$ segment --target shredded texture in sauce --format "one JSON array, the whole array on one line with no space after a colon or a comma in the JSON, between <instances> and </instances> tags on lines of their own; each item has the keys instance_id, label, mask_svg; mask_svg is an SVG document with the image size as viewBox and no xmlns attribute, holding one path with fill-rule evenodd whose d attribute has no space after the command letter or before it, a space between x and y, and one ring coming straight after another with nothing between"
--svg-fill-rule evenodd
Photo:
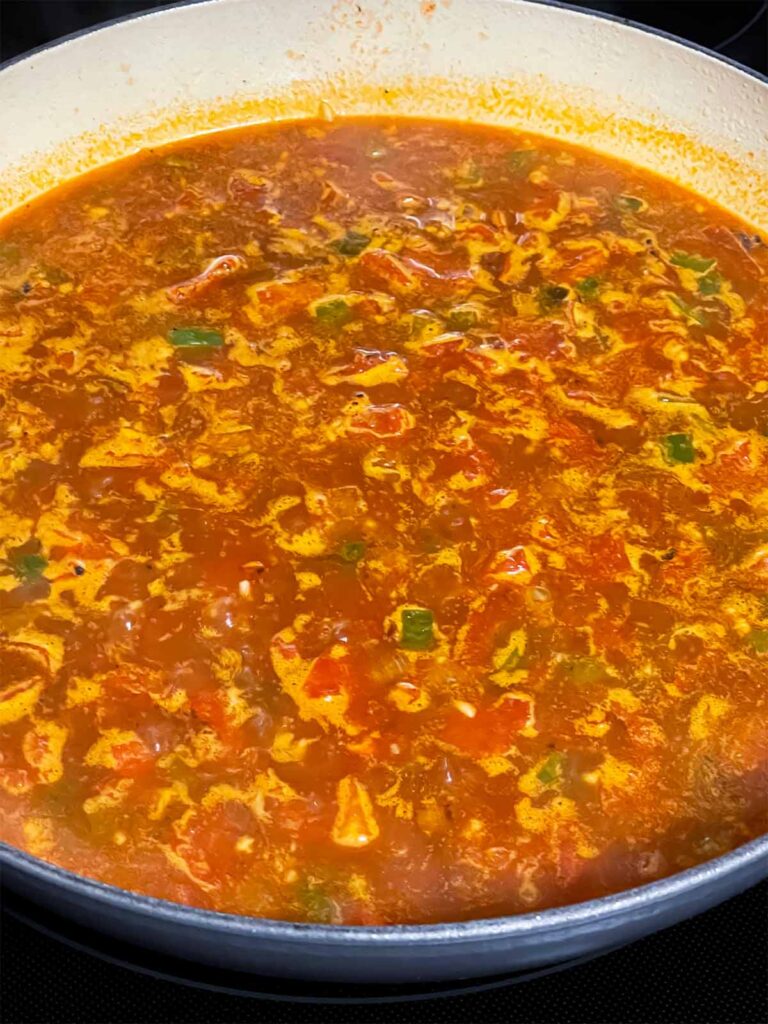
<instances>
[{"instance_id":1,"label":"shredded texture in sauce","mask_svg":"<svg viewBox=\"0 0 768 1024\"><path fill-rule=\"evenodd\" d=\"M342 923L424 922L540 909L622 889L708 859L766 830L768 766L768 249L753 233L718 209L628 166L532 136L455 125L383 120L290 124L229 132L142 154L59 189L0 224L0 838L81 873L149 894L235 913Z\"/></svg>"}]
</instances>

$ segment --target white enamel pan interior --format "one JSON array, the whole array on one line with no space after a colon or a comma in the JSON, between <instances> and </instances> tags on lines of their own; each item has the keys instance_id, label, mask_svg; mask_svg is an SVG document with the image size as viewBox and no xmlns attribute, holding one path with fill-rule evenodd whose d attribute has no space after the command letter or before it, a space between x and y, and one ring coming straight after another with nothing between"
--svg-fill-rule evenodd
<instances>
[{"instance_id":1,"label":"white enamel pan interior","mask_svg":"<svg viewBox=\"0 0 768 1024\"><path fill-rule=\"evenodd\" d=\"M753 75L707 53L628 25L555 5L506 0L210 0L163 9L71 39L8 66L0 74L0 213L72 175L140 148L198 132L267 119L338 114L388 114L462 119L533 129L619 156L665 175L717 201L759 227L768 228L768 85Z\"/></svg>"}]
</instances>

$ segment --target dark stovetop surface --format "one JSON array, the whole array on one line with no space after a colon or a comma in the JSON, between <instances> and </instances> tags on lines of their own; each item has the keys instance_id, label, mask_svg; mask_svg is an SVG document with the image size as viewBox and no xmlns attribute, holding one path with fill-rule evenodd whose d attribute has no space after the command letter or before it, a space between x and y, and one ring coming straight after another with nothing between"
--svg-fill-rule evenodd
<instances>
[{"instance_id":1,"label":"dark stovetop surface","mask_svg":"<svg viewBox=\"0 0 768 1024\"><path fill-rule=\"evenodd\" d=\"M209 971L129 949L57 920L7 892L3 894L0 922L0 1019L6 1024L219 1024L234 1022L333 1022L337 1024L456 1024L478 1021L496 1024L763 1024L768 1020L768 881L699 917L607 955L554 970L446 985L395 987L312 985Z\"/></svg>"},{"instance_id":2,"label":"dark stovetop surface","mask_svg":"<svg viewBox=\"0 0 768 1024\"><path fill-rule=\"evenodd\" d=\"M5 1024L123 1024L211 1024L252 1021L302 1023L332 1021L336 1024L444 1024L480 1020L488 1024L571 1024L764 1024L768 1017L768 886L767 882L704 915L601 958L551 973L448 986L390 990L334 986L314 987L214 973L145 955L67 926L6 893L0 895L0 1020ZM719 51L761 72L768 72L768 2L586 2L580 3L663 29ZM162 5L147 0L0 0L0 59L4 60L63 35L115 17Z\"/></svg>"}]
</instances>

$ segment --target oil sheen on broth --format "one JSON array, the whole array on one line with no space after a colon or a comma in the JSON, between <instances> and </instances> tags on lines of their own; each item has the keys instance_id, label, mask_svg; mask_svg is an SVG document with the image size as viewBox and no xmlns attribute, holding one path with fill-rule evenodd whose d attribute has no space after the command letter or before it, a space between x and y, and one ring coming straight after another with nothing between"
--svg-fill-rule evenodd
<instances>
[{"instance_id":1,"label":"oil sheen on broth","mask_svg":"<svg viewBox=\"0 0 768 1024\"><path fill-rule=\"evenodd\" d=\"M241 914L351 924L437 921L539 909L619 890L709 859L766 830L768 617L768 249L754 233L714 206L631 167L530 135L440 123L368 120L273 125L200 138L137 156L60 188L0 224L0 816L0 839L83 874L155 896Z\"/></svg>"}]
</instances>

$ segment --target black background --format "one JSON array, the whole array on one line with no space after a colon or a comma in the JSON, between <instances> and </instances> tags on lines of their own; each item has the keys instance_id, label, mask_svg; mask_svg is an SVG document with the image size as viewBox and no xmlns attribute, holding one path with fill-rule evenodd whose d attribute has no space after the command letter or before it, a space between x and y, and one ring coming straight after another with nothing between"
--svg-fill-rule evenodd
<instances>
[{"instance_id":1,"label":"black background","mask_svg":"<svg viewBox=\"0 0 768 1024\"><path fill-rule=\"evenodd\" d=\"M768 882L699 917L616 952L563 972L487 991L402 1002L349 1002L342 986L323 990L324 1003L299 985L269 986L270 997L243 997L162 980L95 957L42 933L17 917L18 903L0 895L0 1020L5 1024L156 1024L217 1024L227 1022L332 1022L340 1024L462 1024L481 1020L485 1024L653 1024L765 1024L768 1019ZM768 72L768 2L651 2L585 3L581 4L655 26L716 50L761 72ZM0 59L7 60L70 32L162 4L142 0L0 0ZM210 981L201 970L200 983Z\"/></svg>"},{"instance_id":2,"label":"black background","mask_svg":"<svg viewBox=\"0 0 768 1024\"><path fill-rule=\"evenodd\" d=\"M0 920L0 1018L4 1024L214 1024L320 1024L591 1024L764 1024L768 1019L768 928L768 882L702 915L623 949L560 973L484 992L406 1002L350 1003L341 986L325 988L326 1002L317 1002L300 984L284 983L281 999L235 996L186 986L131 971L77 951L20 923L5 907ZM200 983L206 983L205 971L200 971ZM104 953L113 952L105 942Z\"/></svg>"}]
</instances>

